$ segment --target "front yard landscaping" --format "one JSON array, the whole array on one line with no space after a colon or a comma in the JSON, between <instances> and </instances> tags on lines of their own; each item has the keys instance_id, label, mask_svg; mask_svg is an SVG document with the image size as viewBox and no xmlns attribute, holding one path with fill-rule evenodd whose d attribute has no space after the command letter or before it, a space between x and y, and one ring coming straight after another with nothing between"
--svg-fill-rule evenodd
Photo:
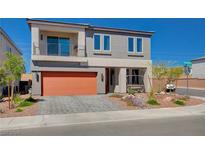
<instances>
[{"instance_id":1,"label":"front yard landscaping","mask_svg":"<svg viewBox=\"0 0 205 154\"><path fill-rule=\"evenodd\" d=\"M110 95L109 97L112 101L121 105L122 106L127 108L128 109L143 109L160 108L175 107L186 106L197 105L203 103L204 103L204 101L199 99L193 98L187 97L189 96L184 96L173 93L160 93L150 94L145 93L119 94L115 94L117 93Z\"/></svg>"},{"instance_id":2,"label":"front yard landscaping","mask_svg":"<svg viewBox=\"0 0 205 154\"><path fill-rule=\"evenodd\" d=\"M3 98L0 102L0 118L11 117L28 116L37 115L38 109L38 105L37 100L33 98L28 95L17 95L14 99L14 103L12 109L9 109L9 106L8 97Z\"/></svg>"}]
</instances>

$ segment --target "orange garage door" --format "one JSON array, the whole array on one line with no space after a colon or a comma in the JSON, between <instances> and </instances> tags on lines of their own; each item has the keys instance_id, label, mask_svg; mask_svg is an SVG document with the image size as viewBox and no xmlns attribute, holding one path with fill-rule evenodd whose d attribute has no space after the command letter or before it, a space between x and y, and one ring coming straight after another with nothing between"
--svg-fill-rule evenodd
<instances>
[{"instance_id":1,"label":"orange garage door","mask_svg":"<svg viewBox=\"0 0 205 154\"><path fill-rule=\"evenodd\" d=\"M96 85L97 87L96 79L96 75L98 74L91 72L42 72L42 95L45 96L57 96L76 95L91 95L96 94Z\"/></svg>"}]
</instances>

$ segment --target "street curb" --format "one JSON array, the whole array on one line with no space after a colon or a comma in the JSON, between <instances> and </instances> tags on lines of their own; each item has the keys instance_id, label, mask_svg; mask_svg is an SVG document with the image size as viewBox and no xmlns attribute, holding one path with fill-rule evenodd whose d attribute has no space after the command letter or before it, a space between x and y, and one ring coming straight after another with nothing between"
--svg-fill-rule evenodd
<instances>
[{"instance_id":1,"label":"street curb","mask_svg":"<svg viewBox=\"0 0 205 154\"><path fill-rule=\"evenodd\" d=\"M133 120L152 119L166 118L177 117L188 116L205 115L205 104L199 104L201 105L183 107L173 108L150 109L148 110L131 110L117 111L101 112L79 113L71 114L49 115L42 115L32 116L22 117L4 118L0 118L0 131L31 128L46 127L56 126L73 125L87 124L100 123L110 122L129 121Z\"/></svg>"}]
</instances>

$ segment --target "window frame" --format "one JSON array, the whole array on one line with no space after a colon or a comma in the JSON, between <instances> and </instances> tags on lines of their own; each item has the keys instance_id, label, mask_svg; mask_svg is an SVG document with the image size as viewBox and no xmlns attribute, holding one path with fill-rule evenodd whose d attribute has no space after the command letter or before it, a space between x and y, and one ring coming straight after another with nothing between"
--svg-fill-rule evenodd
<instances>
[{"instance_id":1,"label":"window frame","mask_svg":"<svg viewBox=\"0 0 205 154\"><path fill-rule=\"evenodd\" d=\"M143 42L143 38L141 37L136 37L136 53L141 54L143 53ZM142 40L141 42L142 44L141 43L142 48L141 46L141 51L138 51L138 44L137 40L140 39Z\"/></svg>"},{"instance_id":2,"label":"window frame","mask_svg":"<svg viewBox=\"0 0 205 154\"><path fill-rule=\"evenodd\" d=\"M111 52L111 35L106 34L104 35L103 36L103 52ZM108 36L109 38L109 50L105 50L105 36Z\"/></svg>"},{"instance_id":3,"label":"window frame","mask_svg":"<svg viewBox=\"0 0 205 154\"><path fill-rule=\"evenodd\" d=\"M62 53L60 47L61 49L60 39L65 39L69 40L69 44L68 49L69 54L66 56L70 56L72 51L70 50L71 46L71 39L68 37L55 36L51 35L47 35L46 38L46 46L47 44L46 49L47 51L47 55L52 56L65 56L60 54ZM49 55L48 46L48 40L49 36L51 38L57 38L58 42L57 40L58 44L57 42L58 46L58 51L57 55L51 55L53 54Z\"/></svg>"},{"instance_id":4,"label":"window frame","mask_svg":"<svg viewBox=\"0 0 205 154\"><path fill-rule=\"evenodd\" d=\"M99 52L101 49L101 35L97 33L96 32L93 36L93 50L97 52ZM99 49L95 49L95 36L97 36L97 34L100 38L99 41L100 39L99 45Z\"/></svg>"},{"instance_id":5,"label":"window frame","mask_svg":"<svg viewBox=\"0 0 205 154\"><path fill-rule=\"evenodd\" d=\"M135 53L135 38L134 37L130 37L130 35L127 39L127 49L128 53L132 53L131 54ZM129 51L129 39L132 38L133 40L133 51Z\"/></svg>"}]
</instances>

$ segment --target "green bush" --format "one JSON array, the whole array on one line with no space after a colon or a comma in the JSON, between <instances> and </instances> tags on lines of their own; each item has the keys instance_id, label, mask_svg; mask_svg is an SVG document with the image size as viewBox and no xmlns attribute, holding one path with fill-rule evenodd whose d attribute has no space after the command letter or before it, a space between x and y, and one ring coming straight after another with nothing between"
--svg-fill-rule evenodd
<instances>
[{"instance_id":1,"label":"green bush","mask_svg":"<svg viewBox=\"0 0 205 154\"><path fill-rule=\"evenodd\" d=\"M16 110L16 112L22 112L23 110L23 108L18 107Z\"/></svg>"},{"instance_id":2,"label":"green bush","mask_svg":"<svg viewBox=\"0 0 205 154\"><path fill-rule=\"evenodd\" d=\"M31 95L29 98L25 99L25 101L34 102L36 102L36 98L35 100Z\"/></svg>"},{"instance_id":3,"label":"green bush","mask_svg":"<svg viewBox=\"0 0 205 154\"><path fill-rule=\"evenodd\" d=\"M0 100L4 99L3 98L2 94L1 96L0 94Z\"/></svg>"},{"instance_id":4,"label":"green bush","mask_svg":"<svg viewBox=\"0 0 205 154\"><path fill-rule=\"evenodd\" d=\"M33 103L25 100L21 102L20 101L19 107L22 107L31 106Z\"/></svg>"},{"instance_id":5,"label":"green bush","mask_svg":"<svg viewBox=\"0 0 205 154\"><path fill-rule=\"evenodd\" d=\"M21 95L16 95L14 98L14 103L17 104L18 104L24 100L19 96Z\"/></svg>"},{"instance_id":6,"label":"green bush","mask_svg":"<svg viewBox=\"0 0 205 154\"><path fill-rule=\"evenodd\" d=\"M152 98L150 98L147 102L148 104L153 105L160 105L156 99Z\"/></svg>"},{"instance_id":7,"label":"green bush","mask_svg":"<svg viewBox=\"0 0 205 154\"><path fill-rule=\"evenodd\" d=\"M136 93L135 90L133 90L130 86L127 90L127 93L130 95L134 95Z\"/></svg>"},{"instance_id":8,"label":"green bush","mask_svg":"<svg viewBox=\"0 0 205 154\"><path fill-rule=\"evenodd\" d=\"M175 100L174 103L178 105L185 105L185 102L182 100Z\"/></svg>"}]
</instances>

